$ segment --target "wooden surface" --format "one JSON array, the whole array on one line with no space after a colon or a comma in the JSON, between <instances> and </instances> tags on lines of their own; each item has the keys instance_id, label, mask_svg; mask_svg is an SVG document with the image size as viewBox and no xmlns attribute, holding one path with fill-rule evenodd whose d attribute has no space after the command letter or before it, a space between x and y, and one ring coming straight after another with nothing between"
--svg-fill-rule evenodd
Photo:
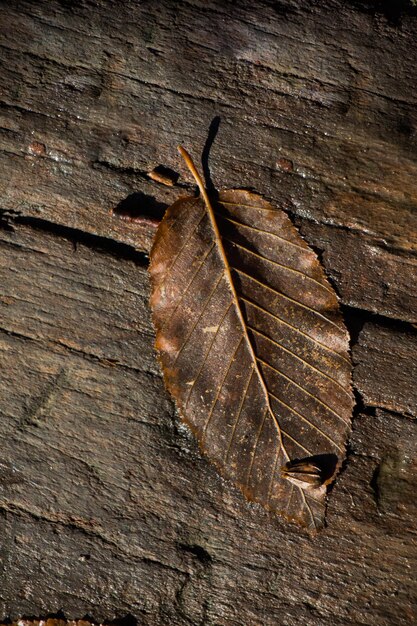
<instances>
[{"instance_id":1,"label":"wooden surface","mask_svg":"<svg viewBox=\"0 0 417 626\"><path fill-rule=\"evenodd\" d=\"M403 3L394 8L388 3L300 1L226 3L194 0L187 2L65 2L22 2L2 4L0 92L0 306L0 360L2 376L0 407L0 619L47 615L62 610L67 618L128 619L129 625L376 625L409 624L416 620L416 444L417 251L416 10ZM250 187L287 211L307 241L317 250L340 297L351 338L357 406L345 466L330 494L326 529L315 538L247 503L201 456L193 437L179 423L163 385L153 351L153 333L148 306L147 258L158 219L172 199L195 189L175 150L180 141L197 157L203 148L211 121L218 115L221 123L210 153L210 172L217 187ZM177 185L165 188L147 174L160 163L181 174ZM122 203L143 218L137 225L112 218L111 210Z\"/></svg>"}]
</instances>

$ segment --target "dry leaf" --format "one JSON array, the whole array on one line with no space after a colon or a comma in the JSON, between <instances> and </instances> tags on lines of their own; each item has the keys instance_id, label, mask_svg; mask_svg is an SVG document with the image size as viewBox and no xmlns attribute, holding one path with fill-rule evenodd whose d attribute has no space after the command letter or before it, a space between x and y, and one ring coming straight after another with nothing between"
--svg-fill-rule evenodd
<instances>
[{"instance_id":1,"label":"dry leaf","mask_svg":"<svg viewBox=\"0 0 417 626\"><path fill-rule=\"evenodd\" d=\"M157 334L156 343L167 388L175 399L181 416L194 432L204 452L224 476L234 482L249 499L310 529L320 528L324 522L326 484L331 483L344 456L353 405L348 339L334 291L327 280L315 254L302 239L284 212L276 209L258 195L242 190L221 191L215 202L211 203L189 155L180 149L200 188L201 198L180 198L167 211L159 227L151 254L152 308ZM294 480L294 474L301 473L299 462L311 457L307 480Z\"/></svg>"}]
</instances>

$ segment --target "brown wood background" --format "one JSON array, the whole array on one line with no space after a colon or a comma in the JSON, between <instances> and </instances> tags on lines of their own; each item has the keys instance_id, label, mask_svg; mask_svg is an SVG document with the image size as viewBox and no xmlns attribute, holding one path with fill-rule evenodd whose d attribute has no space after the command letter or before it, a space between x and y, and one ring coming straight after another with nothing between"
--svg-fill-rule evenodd
<instances>
[{"instance_id":1,"label":"brown wood background","mask_svg":"<svg viewBox=\"0 0 417 626\"><path fill-rule=\"evenodd\" d=\"M1 363L0 426L0 619L45 615L62 611L67 618L121 619L141 625L410 625L416 618L416 538L417 296L417 92L417 10L405 2L284 0L227 2L208 0L123 2L50 0L1 2L0 203L0 355ZM181 141L197 158L205 143L211 121L218 116L221 123L210 153L211 176L218 187L249 187L285 209L321 258L340 298L351 335L357 405L346 465L330 494L327 529L314 538L251 505L202 458L192 437L179 423L163 385L153 351L153 333L148 306L147 258L158 217L175 197L195 188L175 149ZM161 163L181 174L178 184L170 189L149 179L148 172ZM121 204L145 218L137 225L113 219L110 211Z\"/></svg>"}]
</instances>

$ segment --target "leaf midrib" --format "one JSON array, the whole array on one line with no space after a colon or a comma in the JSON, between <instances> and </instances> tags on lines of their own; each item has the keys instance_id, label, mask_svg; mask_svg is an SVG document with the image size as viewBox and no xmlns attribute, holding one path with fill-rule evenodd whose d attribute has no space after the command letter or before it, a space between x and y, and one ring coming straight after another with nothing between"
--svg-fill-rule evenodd
<instances>
[{"instance_id":1,"label":"leaf midrib","mask_svg":"<svg viewBox=\"0 0 417 626\"><path fill-rule=\"evenodd\" d=\"M196 181L198 186L208 214L214 234L216 244L224 268L224 272L233 298L233 304L241 325L243 336L251 357L253 368L256 373L263 392L265 402L278 434L279 443L287 459L289 460L289 456L284 446L282 438L280 426L270 404L269 395L267 387L261 371L260 370L255 352L249 336L244 317L239 302L239 298L233 280L230 266L224 248L212 205L206 190L204 183L191 158L181 146L179 149Z\"/></svg>"},{"instance_id":2,"label":"leaf midrib","mask_svg":"<svg viewBox=\"0 0 417 626\"><path fill-rule=\"evenodd\" d=\"M280 449L288 462L290 458L284 444L280 425L270 403L270 395L261 371L258 364L258 360L249 336L243 313L240 307L239 298L233 280L229 263L224 249L220 232L216 221L215 214L208 195L201 177L194 165L193 161L186 151L182 147L178 147L197 183L209 217L213 231L215 240L224 269L224 272L233 298L232 302L240 322L243 336L251 357L253 370L251 374L255 371L263 392L267 410L276 428L278 436L278 442L273 472L272 472L268 494L268 502L269 502L272 492ZM302 489L297 488L303 500L304 504L310 515L313 525L316 526L315 519L310 507L307 502ZM265 418L265 414L264 412L262 421L264 424ZM256 454L254 449L252 463Z\"/></svg>"}]
</instances>

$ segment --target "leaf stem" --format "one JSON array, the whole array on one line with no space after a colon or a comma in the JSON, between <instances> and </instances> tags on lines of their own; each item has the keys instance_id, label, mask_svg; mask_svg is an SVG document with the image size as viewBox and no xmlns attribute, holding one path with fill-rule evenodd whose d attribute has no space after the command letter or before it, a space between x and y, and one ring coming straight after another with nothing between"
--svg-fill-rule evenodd
<instances>
[{"instance_id":1,"label":"leaf stem","mask_svg":"<svg viewBox=\"0 0 417 626\"><path fill-rule=\"evenodd\" d=\"M208 195L203 181L190 155L187 151L183 146L179 145L178 150L185 162L190 171L195 179L200 191L202 197L207 205L212 209Z\"/></svg>"}]
</instances>

